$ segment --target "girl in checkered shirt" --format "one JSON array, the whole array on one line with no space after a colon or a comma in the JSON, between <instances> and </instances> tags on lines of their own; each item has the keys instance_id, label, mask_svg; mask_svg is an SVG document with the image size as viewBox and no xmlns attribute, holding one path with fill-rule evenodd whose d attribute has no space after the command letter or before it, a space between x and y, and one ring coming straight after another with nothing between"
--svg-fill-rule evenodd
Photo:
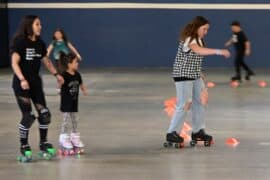
<instances>
[{"instance_id":1,"label":"girl in checkered shirt","mask_svg":"<svg viewBox=\"0 0 270 180\"><path fill-rule=\"evenodd\" d=\"M172 143L183 144L184 139L178 135L177 130L182 129L183 124L188 110L192 107L192 141L194 146L198 141L203 141L209 143L204 145L210 145L212 140L212 136L206 134L204 130L205 126L204 114L205 108L205 104L202 97L203 97L205 86L204 82L201 76L201 64L204 56L211 55L220 55L226 58L230 57L230 52L225 49L211 49L205 47L205 43L203 39L207 33L209 28L209 21L201 16L197 16L188 24L184 28L181 34L177 55L174 62L173 71L173 77L175 82L177 98L177 104L175 113L172 119L166 136L167 144L172 145Z\"/></svg>"}]
</instances>

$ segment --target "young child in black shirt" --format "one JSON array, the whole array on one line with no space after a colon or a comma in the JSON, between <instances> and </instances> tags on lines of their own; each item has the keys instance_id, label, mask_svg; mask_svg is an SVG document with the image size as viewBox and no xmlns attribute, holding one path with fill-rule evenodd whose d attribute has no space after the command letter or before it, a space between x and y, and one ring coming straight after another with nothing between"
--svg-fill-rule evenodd
<instances>
[{"instance_id":1,"label":"young child in black shirt","mask_svg":"<svg viewBox=\"0 0 270 180\"><path fill-rule=\"evenodd\" d=\"M61 88L61 104L60 109L63 114L63 121L61 129L61 133L59 137L60 150L63 155L71 155L75 153L79 154L83 152L84 145L80 139L80 134L77 130L77 117L76 113L78 112L78 107L79 89L81 89L84 95L87 95L87 89L83 84L82 79L80 73L76 70L78 70L78 58L75 54L71 53L67 54L60 52L60 70L63 77L65 81ZM68 126L71 121L72 126L72 130L70 134L68 132Z\"/></svg>"},{"instance_id":2,"label":"young child in black shirt","mask_svg":"<svg viewBox=\"0 0 270 180\"><path fill-rule=\"evenodd\" d=\"M233 21L231 24L231 29L233 33L232 37L225 43L225 46L228 47L233 44L234 44L236 50L235 63L235 67L236 75L230 79L233 81L235 81L236 80L241 82L241 67L242 67L246 70L246 74L245 78L246 80L250 80L250 76L254 75L253 71L250 69L244 61L244 57L247 56L249 56L251 52L251 47L250 42L240 26L240 22L236 21Z\"/></svg>"}]
</instances>

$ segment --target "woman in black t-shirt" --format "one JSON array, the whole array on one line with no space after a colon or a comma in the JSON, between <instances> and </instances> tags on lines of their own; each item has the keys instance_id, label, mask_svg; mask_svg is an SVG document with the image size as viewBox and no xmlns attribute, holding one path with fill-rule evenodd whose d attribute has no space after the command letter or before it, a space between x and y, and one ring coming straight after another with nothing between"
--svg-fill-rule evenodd
<instances>
[{"instance_id":1,"label":"woman in black t-shirt","mask_svg":"<svg viewBox=\"0 0 270 180\"><path fill-rule=\"evenodd\" d=\"M49 110L47 107L43 90L42 80L39 74L41 61L51 73L55 75L59 84L63 84L64 80L61 75L58 74L51 62L46 55L46 46L40 37L41 29L41 23L39 17L34 15L29 15L24 17L13 39L11 50L11 62L14 75L12 85L18 105L22 114L22 118L19 127L20 138L21 146L22 160L31 161L31 148L28 143L28 134L29 130L36 118L32 110L31 101L32 101L38 113L39 128L40 134L40 149L42 153L45 153L50 156L55 154L53 147L50 143L47 142L47 137L48 125L51 120L51 115Z\"/></svg>"},{"instance_id":2,"label":"woman in black t-shirt","mask_svg":"<svg viewBox=\"0 0 270 180\"><path fill-rule=\"evenodd\" d=\"M64 52L60 52L60 70L65 82L64 83L61 88L61 104L60 109L63 114L63 121L59 138L60 149L64 155L71 155L74 153L79 154L83 152L84 145L80 139L80 134L77 130L77 117L78 107L79 89L81 89L84 95L87 95L87 91L85 86L83 84L82 79L80 73L76 70L78 70L78 58L75 54L71 53L66 55ZM72 129L71 133L68 132L68 125L71 121Z\"/></svg>"}]
</instances>

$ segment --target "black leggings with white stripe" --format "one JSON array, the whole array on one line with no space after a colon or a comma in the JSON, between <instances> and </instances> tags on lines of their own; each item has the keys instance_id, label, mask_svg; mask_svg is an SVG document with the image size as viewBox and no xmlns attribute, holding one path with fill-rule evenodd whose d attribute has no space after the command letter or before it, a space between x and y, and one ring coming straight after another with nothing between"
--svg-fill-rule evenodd
<instances>
[{"instance_id":1,"label":"black leggings with white stripe","mask_svg":"<svg viewBox=\"0 0 270 180\"><path fill-rule=\"evenodd\" d=\"M45 122L40 119L44 119L41 116L44 111L49 112L48 108L46 106L45 96L42 87L41 83L40 85L34 87L30 87L30 90L14 89L14 91L19 108L22 114L22 118L19 124L19 130L21 145L25 145L28 144L28 134L29 130L34 122L36 118L32 110L32 107L31 102L33 103L35 108L38 113L40 136L40 142L46 142L47 140L48 122L49 121ZM49 116L51 115L48 112Z\"/></svg>"}]
</instances>

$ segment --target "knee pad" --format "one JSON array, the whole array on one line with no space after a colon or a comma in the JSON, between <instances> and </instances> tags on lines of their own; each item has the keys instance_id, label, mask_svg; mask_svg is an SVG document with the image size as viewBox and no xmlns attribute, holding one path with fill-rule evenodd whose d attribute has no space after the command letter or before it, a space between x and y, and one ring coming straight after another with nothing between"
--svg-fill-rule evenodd
<instances>
[{"instance_id":1,"label":"knee pad","mask_svg":"<svg viewBox=\"0 0 270 180\"><path fill-rule=\"evenodd\" d=\"M44 108L42 108L39 112L39 118L38 116L39 123L43 125L47 125L50 124L51 120L51 114L49 110L50 109Z\"/></svg>"},{"instance_id":2,"label":"knee pad","mask_svg":"<svg viewBox=\"0 0 270 180\"><path fill-rule=\"evenodd\" d=\"M24 114L23 112L23 117L20 124L24 126L25 128L29 129L32 125L34 122L36 118L33 114L30 113L32 112L25 112Z\"/></svg>"}]
</instances>

